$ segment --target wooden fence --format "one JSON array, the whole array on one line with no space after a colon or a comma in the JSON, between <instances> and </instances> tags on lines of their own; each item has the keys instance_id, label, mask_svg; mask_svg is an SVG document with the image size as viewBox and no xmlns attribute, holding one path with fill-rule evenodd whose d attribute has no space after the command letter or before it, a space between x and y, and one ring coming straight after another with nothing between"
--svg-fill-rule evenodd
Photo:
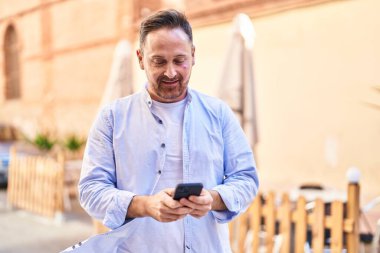
<instances>
[{"instance_id":1,"label":"wooden fence","mask_svg":"<svg viewBox=\"0 0 380 253\"><path fill-rule=\"evenodd\" d=\"M7 197L8 204L11 206L20 208L46 216L50 217L63 212L63 195L64 173L64 159L62 155L58 155L58 159L46 156L17 155L16 150L12 149L9 169Z\"/></svg>"},{"instance_id":2,"label":"wooden fence","mask_svg":"<svg viewBox=\"0 0 380 253\"><path fill-rule=\"evenodd\" d=\"M234 253L257 252L279 252L284 253L291 252L299 253L308 252L308 236L309 234L310 252L317 253L322 253L327 249L334 253L341 253L344 248L347 253L354 253L359 252L359 190L360 188L358 183L350 183L348 186L347 197L347 202L335 201L331 203L324 203L319 198L313 202L313 208L307 210L305 198L301 196L294 202L290 201L288 194L283 194L280 204L276 204L274 192L266 195L260 194L257 196L254 202L246 212L237 219L230 223L230 240ZM326 243L326 239L329 239L329 247ZM325 238L328 234L329 238Z\"/></svg>"},{"instance_id":3,"label":"wooden fence","mask_svg":"<svg viewBox=\"0 0 380 253\"><path fill-rule=\"evenodd\" d=\"M310 243L310 252L317 253L329 252L334 253L342 253L345 248L347 253L355 253L359 252L359 212L360 208L359 197L360 188L358 183L349 183L347 193L347 202L337 201L330 203L325 203L319 199L314 200L312 208L307 208L307 204L305 198L301 196L295 201L290 201L289 194L283 194L280 203L277 203L274 192L265 195L260 193L247 211L236 219L229 223L230 231L230 241L234 253L259 253L263 252L270 253L300 253L308 252L307 247L308 238ZM103 233L109 230L100 222L93 219L95 234ZM329 245L325 242L329 240ZM329 238L325 237L329 234Z\"/></svg>"}]
</instances>

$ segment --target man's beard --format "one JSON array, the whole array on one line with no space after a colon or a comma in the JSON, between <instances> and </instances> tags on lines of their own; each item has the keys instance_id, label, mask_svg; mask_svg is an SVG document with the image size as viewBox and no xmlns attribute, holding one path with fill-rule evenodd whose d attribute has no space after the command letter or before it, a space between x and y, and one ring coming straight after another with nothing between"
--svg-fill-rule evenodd
<instances>
[{"instance_id":1,"label":"man's beard","mask_svg":"<svg viewBox=\"0 0 380 253\"><path fill-rule=\"evenodd\" d=\"M175 99L179 97L184 94L186 87L186 85L184 85L183 79L180 75L176 77L171 79L164 77L158 79L156 84L155 86L155 90L158 96L164 99ZM168 81L168 82L172 81L176 81L179 83L174 86L175 87L166 86L163 81Z\"/></svg>"}]
</instances>

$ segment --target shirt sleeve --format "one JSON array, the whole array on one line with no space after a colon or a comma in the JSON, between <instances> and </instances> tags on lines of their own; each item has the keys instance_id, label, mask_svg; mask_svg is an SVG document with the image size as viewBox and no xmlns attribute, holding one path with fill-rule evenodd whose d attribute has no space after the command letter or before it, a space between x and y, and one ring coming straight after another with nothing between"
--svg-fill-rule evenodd
<instances>
[{"instance_id":1,"label":"shirt sleeve","mask_svg":"<svg viewBox=\"0 0 380 253\"><path fill-rule=\"evenodd\" d=\"M103 224L112 229L114 229L126 223L126 216L128 208L133 197L134 193L122 190L116 188L116 170L113 147L113 135L112 112L109 106L104 108L95 121L91 129L89 134L83 159L80 181L78 186L80 203L90 216L103 221Z\"/></svg>"},{"instance_id":2,"label":"shirt sleeve","mask_svg":"<svg viewBox=\"0 0 380 253\"><path fill-rule=\"evenodd\" d=\"M256 167L252 150L244 133L236 117L228 106L226 104L223 109L222 126L222 130L224 145L224 166L225 178L223 182L224 183L212 188L219 193L227 208L227 211L213 211L214 216L218 222L223 223L228 222L246 210L252 202L258 191L259 183Z\"/></svg>"}]
</instances>

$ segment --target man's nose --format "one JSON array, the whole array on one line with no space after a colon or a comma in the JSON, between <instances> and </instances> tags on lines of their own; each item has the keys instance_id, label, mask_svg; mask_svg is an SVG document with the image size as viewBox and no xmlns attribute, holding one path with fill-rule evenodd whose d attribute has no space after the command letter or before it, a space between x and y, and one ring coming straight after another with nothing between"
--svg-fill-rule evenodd
<instances>
[{"instance_id":1,"label":"man's nose","mask_svg":"<svg viewBox=\"0 0 380 253\"><path fill-rule=\"evenodd\" d=\"M174 64L168 64L166 69L165 71L165 75L169 78L171 79L175 77L176 75L176 70L174 66L172 65Z\"/></svg>"}]
</instances>

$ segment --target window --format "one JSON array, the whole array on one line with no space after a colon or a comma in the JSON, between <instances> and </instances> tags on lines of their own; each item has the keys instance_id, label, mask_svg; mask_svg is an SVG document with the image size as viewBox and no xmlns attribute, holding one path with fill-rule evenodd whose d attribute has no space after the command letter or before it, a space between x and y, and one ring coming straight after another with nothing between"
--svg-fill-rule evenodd
<instances>
[{"instance_id":1,"label":"window","mask_svg":"<svg viewBox=\"0 0 380 253\"><path fill-rule=\"evenodd\" d=\"M16 31L13 25L9 25L6 30L5 34L4 43L4 52L5 74L5 99L9 100L12 99L17 99L21 97L20 86L20 79L19 56L19 46Z\"/></svg>"}]
</instances>

